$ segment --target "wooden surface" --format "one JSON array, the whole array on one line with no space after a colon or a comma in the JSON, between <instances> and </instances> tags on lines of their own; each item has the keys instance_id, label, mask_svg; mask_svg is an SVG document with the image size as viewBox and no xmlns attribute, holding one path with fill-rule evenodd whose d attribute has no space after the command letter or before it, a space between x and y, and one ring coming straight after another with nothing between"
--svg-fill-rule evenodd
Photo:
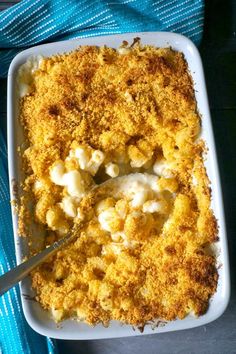
<instances>
[{"instance_id":1,"label":"wooden surface","mask_svg":"<svg viewBox=\"0 0 236 354\"><path fill-rule=\"evenodd\" d=\"M229 247L231 270L231 300L226 312L217 320L205 326L189 330L170 333L120 339L84 341L58 341L59 353L82 354L129 354L134 353L157 354L176 354L181 353L204 354L231 354L236 353L236 237L236 191L235 187L236 181L236 0L206 0L206 7L204 36L200 50L204 65L214 131L222 184ZM6 126L6 80L0 80L0 100L4 100L4 109L1 103L0 120L2 126ZM15 2L0 1L0 10L5 8Z\"/></svg>"}]
</instances>

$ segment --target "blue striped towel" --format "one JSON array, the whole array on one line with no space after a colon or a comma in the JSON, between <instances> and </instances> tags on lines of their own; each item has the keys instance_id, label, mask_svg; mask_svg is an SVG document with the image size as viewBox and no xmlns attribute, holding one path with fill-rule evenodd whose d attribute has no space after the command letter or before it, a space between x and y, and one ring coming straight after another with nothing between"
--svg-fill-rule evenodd
<instances>
[{"instance_id":1,"label":"blue striped towel","mask_svg":"<svg viewBox=\"0 0 236 354\"><path fill-rule=\"evenodd\" d=\"M116 34L127 32L150 31L169 31L182 33L192 39L196 44L200 44L203 28L203 0L93 0L24 0L0 14L0 76L5 77L12 58L20 51L27 47L47 41L54 41L101 35ZM56 353L56 347L54 342L35 333L27 324L22 314L18 286L0 298L0 353L25 353ZM4 137L0 130L0 275L16 265L13 241L7 174L7 153ZM0 107L0 112L5 110Z\"/></svg>"}]
</instances>

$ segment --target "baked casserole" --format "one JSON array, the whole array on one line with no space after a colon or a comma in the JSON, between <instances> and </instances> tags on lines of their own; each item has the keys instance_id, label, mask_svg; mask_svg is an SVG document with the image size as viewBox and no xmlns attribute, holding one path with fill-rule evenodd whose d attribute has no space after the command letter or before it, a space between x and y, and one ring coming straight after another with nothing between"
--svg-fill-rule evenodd
<instances>
[{"instance_id":1,"label":"baked casserole","mask_svg":"<svg viewBox=\"0 0 236 354\"><path fill-rule=\"evenodd\" d=\"M36 298L44 309L51 311L53 318L58 322L66 318L74 318L92 325L103 323L106 327L112 319L139 327L159 319L166 321L183 318L189 314L199 316L207 311L209 300L216 290L218 277L215 256L210 249L217 238L217 223L212 211L210 185L204 165L205 143L199 138L201 123L196 104L192 80L182 53L166 48L143 46L137 38L131 45L124 41L118 50L106 47L83 46L68 54L30 60L20 68L18 75L20 94L20 117L28 146L22 150L23 168L25 175L19 209L19 233L28 238L32 254L46 247L67 234L77 224L83 222L84 226L71 243L60 250L32 273L32 286L36 294ZM92 200L86 198L92 188L111 178L111 188L103 191L95 190ZM37 235L32 229L32 222L36 225Z\"/></svg>"}]
</instances>

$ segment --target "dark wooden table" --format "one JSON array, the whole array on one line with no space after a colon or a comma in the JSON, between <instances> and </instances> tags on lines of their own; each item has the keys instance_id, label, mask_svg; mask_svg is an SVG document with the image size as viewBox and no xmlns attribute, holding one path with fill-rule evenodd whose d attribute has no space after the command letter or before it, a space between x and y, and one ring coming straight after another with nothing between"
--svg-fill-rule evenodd
<instances>
[{"instance_id":1,"label":"dark wooden table","mask_svg":"<svg viewBox=\"0 0 236 354\"><path fill-rule=\"evenodd\" d=\"M176 354L181 353L204 354L231 354L236 353L236 234L236 193L235 189L236 179L236 52L236 0L205 0L206 6L204 37L200 49L204 65L214 131L218 156L225 208L231 268L231 297L229 305L225 313L217 320L205 326L189 330L170 333L120 339L81 341L58 341L59 353L82 354L129 354L134 353L157 354ZM6 80L0 80L0 99L6 100ZM2 126L6 127L6 102L4 111L0 113ZM0 1L0 10L18 1Z\"/></svg>"}]
</instances>

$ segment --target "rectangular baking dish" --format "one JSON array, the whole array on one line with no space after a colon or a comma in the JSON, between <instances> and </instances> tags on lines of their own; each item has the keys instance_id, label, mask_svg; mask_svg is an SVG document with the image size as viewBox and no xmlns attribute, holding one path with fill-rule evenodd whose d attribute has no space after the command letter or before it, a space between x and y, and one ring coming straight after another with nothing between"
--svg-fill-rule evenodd
<instances>
[{"instance_id":1,"label":"rectangular baking dish","mask_svg":"<svg viewBox=\"0 0 236 354\"><path fill-rule=\"evenodd\" d=\"M170 47L184 53L193 79L196 98L199 112L202 118L202 137L205 141L209 150L206 161L207 172L211 181L212 195L212 207L219 224L219 240L216 245L219 279L217 291L210 301L209 308L206 314L198 318L189 315L183 320L172 321L164 325L160 325L153 329L151 325L146 326L143 333L129 326L113 321L108 328L98 325L94 328L82 323L71 320L64 321L60 326L56 325L47 312L43 310L37 302L31 301L34 295L29 278L22 281L20 286L23 309L26 319L31 327L40 334L54 338L63 339L90 339L109 338L158 333L191 328L206 324L218 318L225 310L229 301L230 289L229 266L224 214L220 182L218 170L216 153L209 108L202 64L198 51L193 43L183 35L165 32L148 32L146 33L133 33L80 39L41 45L23 51L17 55L11 63L8 75L8 154L10 189L12 201L17 197L17 188L22 178L20 170L20 162L17 150L18 146L24 144L24 139L18 119L18 94L16 88L16 76L18 68L31 56L41 55L46 57L75 50L79 45L94 45L101 46L105 45L116 48L125 40L131 43L136 36L141 37L141 43L153 45L159 47ZM12 214L17 262L19 264L27 251L25 240L18 235L17 228L17 218L12 208Z\"/></svg>"}]
</instances>

